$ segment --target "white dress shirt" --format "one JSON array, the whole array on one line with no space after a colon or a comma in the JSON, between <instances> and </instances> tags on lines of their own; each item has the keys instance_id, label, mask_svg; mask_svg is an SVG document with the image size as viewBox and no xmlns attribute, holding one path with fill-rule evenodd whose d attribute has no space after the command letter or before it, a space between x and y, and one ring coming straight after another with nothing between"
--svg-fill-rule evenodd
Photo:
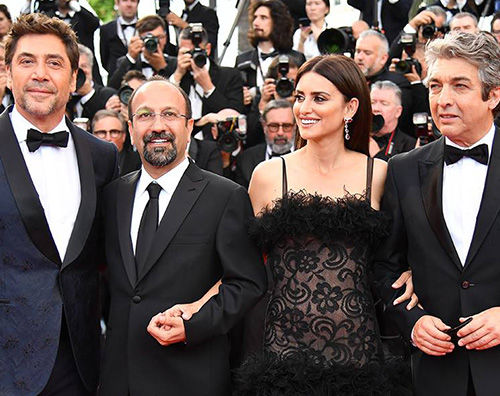
<instances>
[{"instance_id":1,"label":"white dress shirt","mask_svg":"<svg viewBox=\"0 0 500 396\"><path fill-rule=\"evenodd\" d=\"M256 73L256 84L258 87L262 87L264 83L264 79L265 79L268 72L269 67L271 64L274 58L273 57L269 57L264 60L261 59L261 55L263 51L258 47L257 46L258 58L258 65ZM266 53L272 53L276 49L272 48Z\"/></svg>"},{"instance_id":2,"label":"white dress shirt","mask_svg":"<svg viewBox=\"0 0 500 396\"><path fill-rule=\"evenodd\" d=\"M122 25L129 25L134 24L137 22L137 18L135 17L129 22L125 21L121 16L117 18L117 34L120 39L127 48L130 42L131 38L135 35L137 29L132 26L128 26L124 29L123 30Z\"/></svg>"},{"instance_id":3,"label":"white dress shirt","mask_svg":"<svg viewBox=\"0 0 500 396\"><path fill-rule=\"evenodd\" d=\"M488 167L468 157L464 157L457 162L449 165L444 164L443 175L443 192L442 197L444 219L461 262L464 266L472 240L485 184ZM482 144L487 144L490 158L495 131L495 126L493 125L490 130L484 137L468 148L472 148ZM451 141L445 137L445 144L459 148L464 149Z\"/></svg>"},{"instance_id":4,"label":"white dress shirt","mask_svg":"<svg viewBox=\"0 0 500 396\"><path fill-rule=\"evenodd\" d=\"M34 152L29 152L26 142L27 132L30 128L38 129L21 115L15 107L9 115L27 167L43 208L53 238L61 259L64 259L80 205L81 197L81 187L77 157L74 142L70 132L67 148L43 145ZM69 131L63 116L60 122L50 133L65 131Z\"/></svg>"},{"instance_id":5,"label":"white dress shirt","mask_svg":"<svg viewBox=\"0 0 500 396\"><path fill-rule=\"evenodd\" d=\"M135 254L136 247L139 228L142 216L145 208L149 200L149 195L147 188L151 182L157 182L162 188L159 195L159 222L160 222L181 179L189 164L189 160L186 158L174 168L156 180L149 175L143 167L141 169L141 174L138 182L136 188L132 214L130 234L134 253Z\"/></svg>"},{"instance_id":6,"label":"white dress shirt","mask_svg":"<svg viewBox=\"0 0 500 396\"><path fill-rule=\"evenodd\" d=\"M303 53L306 59L306 61L316 56L322 55L321 54L317 44L317 41L312 33L307 36L304 42L303 47ZM293 36L293 49L297 51L299 50L299 45L301 33L301 29L299 27L295 32ZM322 28L322 32L327 29L327 24L325 21Z\"/></svg>"}]
</instances>

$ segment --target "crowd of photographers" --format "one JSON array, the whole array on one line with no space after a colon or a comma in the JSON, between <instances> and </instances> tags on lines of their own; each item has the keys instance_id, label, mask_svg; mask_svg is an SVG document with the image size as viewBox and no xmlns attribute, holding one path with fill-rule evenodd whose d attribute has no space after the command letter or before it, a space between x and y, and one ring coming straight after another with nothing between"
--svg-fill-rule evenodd
<instances>
[{"instance_id":1,"label":"crowd of photographers","mask_svg":"<svg viewBox=\"0 0 500 396\"><path fill-rule=\"evenodd\" d=\"M409 0L380 0L375 8L371 0L348 0L349 4L361 11L361 18L350 26L330 28L325 19L330 11L330 0L283 1L279 0L251 0L249 8L249 42L253 48L238 55L234 67L220 67L217 61L217 45L219 22L215 11L196 0L184 0L185 8L181 16L171 12L169 0L161 0L156 14L137 18L138 0L115 0L118 18L100 27L98 19L75 0L40 1L34 2L27 0L23 13L38 11L61 18L73 27L81 42L77 88L67 106L67 114L75 123L99 137L115 143L119 150L121 174L140 168L140 160L127 134L128 99L135 88L154 74L163 76L184 89L192 103L195 126L188 152L200 167L228 177L246 186L253 169L259 162L293 151L296 129L292 113L294 79L298 69L307 59L323 53L343 53L353 58L364 74L371 90L373 114L373 134L370 149L372 155L386 160L395 154L406 151L435 139L439 134L429 117L428 93L425 84L427 69L424 58L424 49L427 42L443 35L449 30L478 31L478 18L493 14L495 8L491 1L465 2L440 0L419 10L415 17L407 19L413 2ZM4 49L0 44L0 90L2 109L12 103L12 96L7 88L3 57ZM6 6L0 4L0 40L8 31L12 18ZM100 28L100 57L108 78L100 75L94 52L93 35ZM491 23L491 32L500 43L500 14L494 14ZM174 30L177 36L174 40L167 34Z\"/></svg>"}]
</instances>

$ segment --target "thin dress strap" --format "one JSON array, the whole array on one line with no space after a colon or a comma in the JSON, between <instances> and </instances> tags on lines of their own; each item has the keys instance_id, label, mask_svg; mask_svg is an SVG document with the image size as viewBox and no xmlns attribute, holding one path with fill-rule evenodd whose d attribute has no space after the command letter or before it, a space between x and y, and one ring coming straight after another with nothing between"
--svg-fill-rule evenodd
<instances>
[{"instance_id":1,"label":"thin dress strap","mask_svg":"<svg viewBox=\"0 0 500 396\"><path fill-rule=\"evenodd\" d=\"M371 192L373 175L374 161L373 157L368 156L367 159L367 169L366 190L366 199L369 204L371 204Z\"/></svg>"},{"instance_id":2,"label":"thin dress strap","mask_svg":"<svg viewBox=\"0 0 500 396\"><path fill-rule=\"evenodd\" d=\"M286 163L284 158L282 157L280 157L283 163L282 172L282 197L286 197L288 190L287 180Z\"/></svg>"}]
</instances>

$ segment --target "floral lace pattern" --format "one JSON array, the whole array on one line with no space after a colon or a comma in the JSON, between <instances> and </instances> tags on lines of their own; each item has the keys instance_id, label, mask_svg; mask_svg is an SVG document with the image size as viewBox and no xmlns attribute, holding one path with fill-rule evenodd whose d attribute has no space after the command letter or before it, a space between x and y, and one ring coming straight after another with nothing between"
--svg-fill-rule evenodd
<instances>
[{"instance_id":1,"label":"floral lace pattern","mask_svg":"<svg viewBox=\"0 0 500 396\"><path fill-rule=\"evenodd\" d=\"M283 358L305 351L319 363L353 364L360 366L379 359L381 349L369 283L368 259L371 246L385 231L386 222L383 215L373 210L362 196L349 196L334 203L331 199L299 192L289 194L284 198L276 201L274 207L256 218L254 231L260 230L260 242L266 249L274 283L273 293L267 309L265 335L265 350ZM287 230L277 237L276 229ZM272 235L266 234L273 229Z\"/></svg>"}]
</instances>

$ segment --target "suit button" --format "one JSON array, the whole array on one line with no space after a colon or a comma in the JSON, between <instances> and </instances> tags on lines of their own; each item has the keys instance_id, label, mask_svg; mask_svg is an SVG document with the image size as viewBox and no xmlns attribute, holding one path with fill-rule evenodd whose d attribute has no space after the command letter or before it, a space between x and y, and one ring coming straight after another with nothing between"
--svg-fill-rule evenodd
<instances>
[{"instance_id":1,"label":"suit button","mask_svg":"<svg viewBox=\"0 0 500 396\"><path fill-rule=\"evenodd\" d=\"M468 281L463 281L461 285L462 288L464 289L468 289L470 286L470 282Z\"/></svg>"},{"instance_id":2,"label":"suit button","mask_svg":"<svg viewBox=\"0 0 500 396\"><path fill-rule=\"evenodd\" d=\"M139 295L135 295L134 297L133 295L132 301L137 304L138 303L140 303L142 299L141 298Z\"/></svg>"}]
</instances>

